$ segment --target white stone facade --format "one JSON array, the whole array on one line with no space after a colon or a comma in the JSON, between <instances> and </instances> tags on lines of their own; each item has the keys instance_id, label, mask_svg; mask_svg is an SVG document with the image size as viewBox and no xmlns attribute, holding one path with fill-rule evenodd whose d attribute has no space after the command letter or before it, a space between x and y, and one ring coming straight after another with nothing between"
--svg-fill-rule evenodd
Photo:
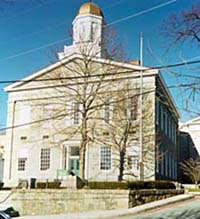
<instances>
[{"instance_id":1,"label":"white stone facade","mask_svg":"<svg viewBox=\"0 0 200 219\"><path fill-rule=\"evenodd\" d=\"M9 86L5 89L8 93L8 104L7 127L11 127L7 132L7 139L5 155L4 181L7 186L13 186L17 185L20 179L26 179L35 178L38 180L52 180L63 177L69 170L78 175L79 167L80 132L82 115L81 106L81 96L84 92L84 83L87 84L87 92L88 98L93 97L94 99L91 106L99 106L90 111L92 118L88 117L88 132L92 139L87 145L85 156L85 178L88 180L95 180L114 181L118 180L119 174L119 149L116 149L110 139L112 135L119 134L118 139L123 138L123 129L122 125L125 119L119 120L120 113L124 112L123 108L120 112L120 107L125 107L120 102L116 104L115 102L120 96L128 98L137 96L140 82L140 72L143 71L143 92L145 93L143 107L143 128L144 174L147 179L155 180L162 170L157 168L156 149L157 142L156 113L157 89L162 89L167 101L170 102L165 106L170 106L176 113L176 110L169 94L158 71L135 65L103 59L100 46L103 23L103 17L98 15L90 14L79 14L75 19L73 24L74 32L73 46L65 47L64 52L59 54L60 60L56 63L34 73L20 82L15 83ZM127 159L124 165L125 173L129 175L125 178L131 180L139 178L139 132L139 104L136 97L136 107L134 112L136 115L131 123L134 128L128 138L129 144L125 155ZM90 42L86 42L91 35L87 35L93 31L94 35ZM106 99L113 101L112 105L106 105ZM92 89L98 90L97 95L91 94ZM91 74L87 78L90 83L84 81L86 74ZM131 112L127 106L126 114L130 116ZM92 60L88 51L92 51ZM82 23L84 21L84 27L87 31L83 30ZM163 142L166 150L169 147ZM175 112L175 121L177 122L177 115ZM85 57L81 53L85 50ZM103 80L100 84L98 80ZM159 79L159 85L156 83ZM78 50L82 52L77 53ZM109 119L110 123L106 120Z\"/></svg>"}]
</instances>

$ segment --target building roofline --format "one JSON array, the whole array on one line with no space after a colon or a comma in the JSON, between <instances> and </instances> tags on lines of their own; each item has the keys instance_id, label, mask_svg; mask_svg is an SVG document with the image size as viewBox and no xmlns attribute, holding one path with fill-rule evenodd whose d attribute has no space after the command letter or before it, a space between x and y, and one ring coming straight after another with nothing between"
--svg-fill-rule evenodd
<instances>
[{"instance_id":1,"label":"building roofline","mask_svg":"<svg viewBox=\"0 0 200 219\"><path fill-rule=\"evenodd\" d=\"M8 92L16 91L17 90L16 88L26 83L31 82L34 78L38 78L38 77L43 75L54 69L55 69L77 58L82 59L82 57L80 54L74 53L74 54L64 58L48 66L37 71L26 77L25 77L19 81L13 83L4 88L5 91ZM149 74L157 74L158 72L158 70L154 69L149 69L148 67L144 67L127 63L100 58L96 57L91 60L101 63L103 63L113 65L125 68L132 69L138 71L144 71Z\"/></svg>"},{"instance_id":2,"label":"building roofline","mask_svg":"<svg viewBox=\"0 0 200 219\"><path fill-rule=\"evenodd\" d=\"M184 127L185 126L190 124L194 124L195 122L199 120L199 124L200 122L200 116L198 117L196 117L185 122L183 122L180 124L180 128Z\"/></svg>"},{"instance_id":3,"label":"building roofline","mask_svg":"<svg viewBox=\"0 0 200 219\"><path fill-rule=\"evenodd\" d=\"M180 118L180 113L178 112L177 107L174 100L173 96L171 94L169 89L168 89L165 81L160 72L158 75L158 77L162 85L162 87L167 96L170 101L171 105L172 106L175 113L178 119Z\"/></svg>"}]
</instances>

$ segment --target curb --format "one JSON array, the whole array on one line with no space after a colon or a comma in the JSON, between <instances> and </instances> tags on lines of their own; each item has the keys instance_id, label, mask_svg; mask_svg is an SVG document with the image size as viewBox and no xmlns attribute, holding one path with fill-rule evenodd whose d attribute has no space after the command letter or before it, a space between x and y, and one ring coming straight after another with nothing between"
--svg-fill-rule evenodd
<instances>
[{"instance_id":1,"label":"curb","mask_svg":"<svg viewBox=\"0 0 200 219\"><path fill-rule=\"evenodd\" d=\"M59 215L31 216L27 216L19 217L19 219L73 219L95 219L112 218L134 214L137 214L143 212L163 206L174 203L194 198L194 195L188 194L182 194L184 195L180 195L161 200L156 201L142 205L133 208L127 209L112 210L102 211L87 212L81 213L72 213Z\"/></svg>"}]
</instances>

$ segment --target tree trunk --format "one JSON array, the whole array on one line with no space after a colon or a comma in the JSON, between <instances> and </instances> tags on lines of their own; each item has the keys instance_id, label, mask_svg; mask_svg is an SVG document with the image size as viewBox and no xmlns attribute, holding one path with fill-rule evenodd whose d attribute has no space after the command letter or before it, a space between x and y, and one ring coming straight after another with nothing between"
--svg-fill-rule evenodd
<instances>
[{"instance_id":1,"label":"tree trunk","mask_svg":"<svg viewBox=\"0 0 200 219\"><path fill-rule=\"evenodd\" d=\"M87 139L87 122L86 113L83 113L82 123L81 132L82 138L81 138L82 140L80 150L80 156L79 160L80 164L80 172L79 174L81 179L84 181L86 180L85 175L85 157L86 153Z\"/></svg>"},{"instance_id":2,"label":"tree trunk","mask_svg":"<svg viewBox=\"0 0 200 219\"><path fill-rule=\"evenodd\" d=\"M124 151L120 151L120 161L118 162L120 162L119 166L120 164L119 169L119 173L118 180L121 181L123 180L124 170L124 164L125 160L124 162L125 156L125 155Z\"/></svg>"}]
</instances>

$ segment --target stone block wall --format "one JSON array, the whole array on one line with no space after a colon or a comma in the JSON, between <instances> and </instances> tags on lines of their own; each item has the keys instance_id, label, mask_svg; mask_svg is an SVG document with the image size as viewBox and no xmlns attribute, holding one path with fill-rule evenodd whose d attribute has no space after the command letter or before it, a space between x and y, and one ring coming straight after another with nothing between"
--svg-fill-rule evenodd
<instances>
[{"instance_id":1,"label":"stone block wall","mask_svg":"<svg viewBox=\"0 0 200 219\"><path fill-rule=\"evenodd\" d=\"M154 201L155 201L171 197L176 195L183 194L184 192L184 190L137 190L131 190L129 196L129 208L130 208L147 203Z\"/></svg>"},{"instance_id":2,"label":"stone block wall","mask_svg":"<svg viewBox=\"0 0 200 219\"><path fill-rule=\"evenodd\" d=\"M183 190L139 190L135 191L123 190L99 190L83 189L79 190L71 189L14 189L10 202L15 210L19 211L21 216L28 215L49 215L56 214L77 213L89 211L103 210L120 209L127 209L135 206L154 201L174 196L183 193Z\"/></svg>"},{"instance_id":3,"label":"stone block wall","mask_svg":"<svg viewBox=\"0 0 200 219\"><path fill-rule=\"evenodd\" d=\"M16 189L12 197L12 203L14 208L20 212L20 215L45 215L56 214L73 213L77 213L87 211L103 210L120 209L124 209L128 208L129 204L129 191L123 190L86 190L64 189L20 189L22 190Z\"/></svg>"}]
</instances>

